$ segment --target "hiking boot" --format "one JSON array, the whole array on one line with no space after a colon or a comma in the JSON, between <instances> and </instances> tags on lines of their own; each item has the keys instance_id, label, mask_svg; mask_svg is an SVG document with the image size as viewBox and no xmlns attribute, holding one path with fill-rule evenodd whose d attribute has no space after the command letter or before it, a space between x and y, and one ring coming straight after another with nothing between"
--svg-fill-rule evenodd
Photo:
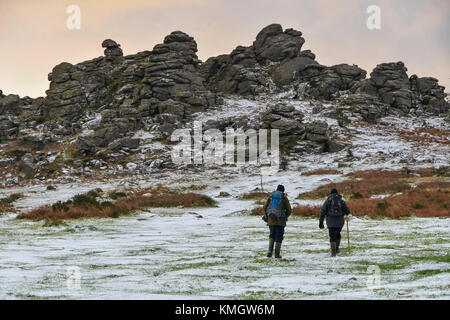
<instances>
[{"instance_id":1,"label":"hiking boot","mask_svg":"<svg viewBox=\"0 0 450 320\"><path fill-rule=\"evenodd\" d=\"M272 257L272 255L274 247L274 243L275 243L273 238L269 238L269 247L267 255L268 258Z\"/></svg>"},{"instance_id":2,"label":"hiking boot","mask_svg":"<svg viewBox=\"0 0 450 320\"><path fill-rule=\"evenodd\" d=\"M339 254L340 252L339 248L341 240L342 239L338 239L336 243L336 254Z\"/></svg>"},{"instance_id":3,"label":"hiking boot","mask_svg":"<svg viewBox=\"0 0 450 320\"><path fill-rule=\"evenodd\" d=\"M275 245L275 258L280 258L280 259L282 258L280 254L281 247L281 243L280 242L276 242Z\"/></svg>"},{"instance_id":4,"label":"hiking boot","mask_svg":"<svg viewBox=\"0 0 450 320\"><path fill-rule=\"evenodd\" d=\"M334 257L336 256L337 246L336 242L330 242L331 250L331 256Z\"/></svg>"}]
</instances>

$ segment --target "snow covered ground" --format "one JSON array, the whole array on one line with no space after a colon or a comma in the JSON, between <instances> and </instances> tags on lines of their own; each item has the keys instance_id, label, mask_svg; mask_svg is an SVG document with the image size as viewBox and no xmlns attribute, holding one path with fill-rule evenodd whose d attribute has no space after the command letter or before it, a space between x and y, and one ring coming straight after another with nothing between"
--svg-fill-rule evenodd
<instances>
[{"instance_id":1,"label":"snow covered ground","mask_svg":"<svg viewBox=\"0 0 450 320\"><path fill-rule=\"evenodd\" d=\"M450 219L414 218L401 220L353 218L350 223L352 252L348 256L345 232L340 256L335 259L329 258L328 232L319 229L317 220L292 217L289 221L282 250L283 260L265 258L268 239L268 229L259 216L248 216L255 202L239 200L240 195L260 187L259 168L243 165L235 167L212 168L202 171L197 168L124 177L106 182L71 182L63 185L47 180L58 188L49 192L44 185L0 189L0 197L17 192L23 192L26 197L14 203L15 208L22 212L72 197L76 194L101 187L104 191L152 186L161 183L170 187L189 189L191 185L207 187L197 192L208 194L219 202L218 208L194 209L153 209L117 219L90 219L65 222L59 226L44 227L42 222L17 220L14 213L0 216L0 299L135 299L209 299L214 298L273 299L355 299L450 299ZM358 170L432 167L449 166L450 144L441 143L418 143L405 140L389 127L409 130L426 127L448 130L450 125L439 118L385 117L376 125L359 126L351 123L347 129L339 127L336 120L326 117L328 105L319 113L313 113L314 104L294 99L288 94L262 97L258 100L226 99L222 109L201 113L195 118L204 122L242 116L249 121L258 121L262 111L281 101L290 104L305 114L305 122L324 120L335 134L347 137L352 152L293 154L287 169L275 177L263 177L265 191L274 189L280 183L285 185L292 205L296 203L320 205L321 201L295 199L298 194L315 189L318 185L344 180L342 175L304 176L300 173L318 169L339 169L344 174ZM154 141L153 132L138 132L135 136L143 139L142 152L165 150L166 146ZM230 197L218 198L219 192L229 192ZM76 273L80 275L80 287L76 286ZM99 118L94 116L86 129Z\"/></svg>"},{"instance_id":2,"label":"snow covered ground","mask_svg":"<svg viewBox=\"0 0 450 320\"><path fill-rule=\"evenodd\" d=\"M237 199L241 195L260 186L260 177L256 175L214 178L200 174L183 182L177 181L176 186L209 183L209 187L201 192L214 197L220 203L217 208L195 209L155 209L116 219L90 219L66 222L60 226L44 227L42 222L15 220L13 214L0 217L0 299L209 299L218 298L269 299L273 298L292 299L417 299L450 299L450 219L416 218L402 220L377 220L353 218L350 223L352 253L348 256L345 232L340 257L333 259L329 257L329 245L326 231L320 230L316 219L290 218L282 250L283 260L265 258L268 236L268 229L259 216L249 216L248 211L254 206L253 202ZM27 197L15 203L17 208L24 211L44 204L67 199L75 194L99 187L105 190L158 183L152 180L98 182L87 184L58 185L58 191L47 191L43 186L7 192L23 191ZM316 176L300 176L289 170L277 178L265 177L264 186L272 190L279 182L285 184L293 203L298 193L310 190L332 179L340 179L338 175ZM230 193L228 198L215 197L222 191ZM75 279L78 271L80 276L79 288ZM168 178L161 176L161 182Z\"/></svg>"}]
</instances>

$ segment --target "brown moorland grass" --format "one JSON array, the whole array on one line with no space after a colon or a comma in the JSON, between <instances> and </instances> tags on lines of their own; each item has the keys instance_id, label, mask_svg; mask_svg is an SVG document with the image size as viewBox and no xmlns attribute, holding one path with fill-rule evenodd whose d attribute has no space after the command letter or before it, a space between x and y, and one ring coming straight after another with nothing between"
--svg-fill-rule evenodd
<instances>
[{"instance_id":1,"label":"brown moorland grass","mask_svg":"<svg viewBox=\"0 0 450 320\"><path fill-rule=\"evenodd\" d=\"M353 198L368 198L373 195L398 193L407 191L411 189L410 180L418 179L416 177L423 177L442 176L447 174L448 169L444 168L437 169L431 168L427 168L416 170L412 170L405 168L399 171L381 170L365 170L347 174L350 179L337 183L332 183L321 186L314 190L309 192L303 193L298 196L299 199L311 199L323 198L327 196L332 188L336 188L343 195Z\"/></svg>"},{"instance_id":2,"label":"brown moorland grass","mask_svg":"<svg viewBox=\"0 0 450 320\"><path fill-rule=\"evenodd\" d=\"M264 215L263 205L259 205L259 206L254 207L251 212L251 215L262 215L260 216Z\"/></svg>"},{"instance_id":3,"label":"brown moorland grass","mask_svg":"<svg viewBox=\"0 0 450 320\"><path fill-rule=\"evenodd\" d=\"M447 130L442 130L434 128L424 129L426 128L417 128L419 129L411 130L399 129L395 129L399 134L405 141L413 142L426 143L431 143L450 144L450 138L449 140L450 132Z\"/></svg>"},{"instance_id":4,"label":"brown moorland grass","mask_svg":"<svg viewBox=\"0 0 450 320\"><path fill-rule=\"evenodd\" d=\"M352 199L347 202L353 216L368 216L374 218L388 217L394 219L413 216L420 217L446 217L450 216L450 193L447 189L446 191L433 189L434 190L410 190L401 195L392 196L382 199ZM321 209L320 207L298 205L294 207L292 213L294 216L319 217ZM252 215L263 215L262 206L253 208Z\"/></svg>"},{"instance_id":5,"label":"brown moorland grass","mask_svg":"<svg viewBox=\"0 0 450 320\"><path fill-rule=\"evenodd\" d=\"M11 142L1 150L5 153L12 153L19 150L28 152L32 152L34 150L29 146L25 145L16 140Z\"/></svg>"},{"instance_id":6,"label":"brown moorland grass","mask_svg":"<svg viewBox=\"0 0 450 320\"><path fill-rule=\"evenodd\" d=\"M417 188L424 189L439 189L443 191L447 191L450 190L450 182L448 181L424 181L426 182L422 182L417 185Z\"/></svg>"},{"instance_id":7,"label":"brown moorland grass","mask_svg":"<svg viewBox=\"0 0 450 320\"><path fill-rule=\"evenodd\" d=\"M356 198L366 198L376 194L396 193L405 191L411 188L409 184L405 181L401 180L388 178L382 176L376 177L358 180L347 180L342 182L326 184L312 191L300 194L297 198L304 199L314 199L323 198L329 195L331 189L336 188L341 194Z\"/></svg>"},{"instance_id":8,"label":"brown moorland grass","mask_svg":"<svg viewBox=\"0 0 450 320\"><path fill-rule=\"evenodd\" d=\"M310 171L301 174L305 176L317 175L334 174L341 174L342 172L342 171L334 169L318 169Z\"/></svg>"},{"instance_id":9,"label":"brown moorland grass","mask_svg":"<svg viewBox=\"0 0 450 320\"><path fill-rule=\"evenodd\" d=\"M382 199L351 199L347 203L352 212L352 215L357 216L384 217L399 218L412 216L421 217L439 217L450 216L450 192L439 190L410 190L403 194L389 197ZM319 216L320 212L320 207L297 206L293 210L293 215L310 216Z\"/></svg>"},{"instance_id":10,"label":"brown moorland grass","mask_svg":"<svg viewBox=\"0 0 450 320\"><path fill-rule=\"evenodd\" d=\"M17 219L45 220L58 221L58 220L99 217L99 218L112 217L114 218L151 207L208 207L216 205L215 201L209 197L205 195L190 193L183 194L171 191L167 189L159 186L152 189L145 189L131 195L125 195L120 192L109 194L116 198L115 202L108 201L99 201L97 198L101 195L101 190L93 190L85 194L78 195L71 199L65 202L58 202L50 206L44 206L23 214L17 215Z\"/></svg>"},{"instance_id":11,"label":"brown moorland grass","mask_svg":"<svg viewBox=\"0 0 450 320\"><path fill-rule=\"evenodd\" d=\"M450 140L449 138L450 134L450 130L445 130L434 128L418 128L410 130L403 128L399 128L391 126L381 125L377 125L378 128L385 130L391 130L399 135L403 140L411 142L426 143L431 143L450 144ZM361 128L367 127L369 123L363 122L359 122L352 124L356 127Z\"/></svg>"},{"instance_id":12,"label":"brown moorland grass","mask_svg":"<svg viewBox=\"0 0 450 320\"><path fill-rule=\"evenodd\" d=\"M24 196L20 193L15 193L0 199L0 214L2 214L6 212L15 212L14 207L13 209L12 203L23 197Z\"/></svg>"},{"instance_id":13,"label":"brown moorland grass","mask_svg":"<svg viewBox=\"0 0 450 320\"><path fill-rule=\"evenodd\" d=\"M273 193L269 192L266 192L255 191L247 193L246 193L241 196L241 199L246 200L253 200L266 199Z\"/></svg>"},{"instance_id":14,"label":"brown moorland grass","mask_svg":"<svg viewBox=\"0 0 450 320\"><path fill-rule=\"evenodd\" d=\"M351 198L347 203L355 216L387 217L396 218L411 216L426 217L433 217L450 216L449 204L450 182L442 178L448 176L448 167L436 168L427 168L415 170L404 169L400 171L378 170L371 170L359 171L346 175L351 179L338 183L331 183L320 187L310 192L300 194L298 198L306 198L323 199L327 197L331 188L336 187L340 193ZM293 215L306 216L319 216L321 207L304 206L300 205L293 208ZM371 195L391 194L383 199L371 199ZM416 187L411 187L410 182L417 183ZM254 212L259 213L260 209L255 207Z\"/></svg>"}]
</instances>

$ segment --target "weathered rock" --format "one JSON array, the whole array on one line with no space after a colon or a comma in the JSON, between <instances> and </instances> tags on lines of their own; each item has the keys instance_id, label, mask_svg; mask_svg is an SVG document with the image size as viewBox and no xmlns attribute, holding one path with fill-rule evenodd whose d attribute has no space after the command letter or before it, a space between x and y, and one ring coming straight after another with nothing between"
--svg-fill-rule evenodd
<instances>
[{"instance_id":1,"label":"weathered rock","mask_svg":"<svg viewBox=\"0 0 450 320\"><path fill-rule=\"evenodd\" d=\"M93 141L86 137L79 137L75 143L74 146L76 151L76 155L79 156L87 156L95 154L97 149Z\"/></svg>"},{"instance_id":2,"label":"weathered rock","mask_svg":"<svg viewBox=\"0 0 450 320\"><path fill-rule=\"evenodd\" d=\"M226 65L229 59L230 55L226 54L225 54L214 57L209 58L203 63L199 66L199 70L202 76L209 82L212 77L224 66Z\"/></svg>"},{"instance_id":3,"label":"weathered rock","mask_svg":"<svg viewBox=\"0 0 450 320\"><path fill-rule=\"evenodd\" d=\"M9 95L1 97L0 98L0 115L5 115L18 116L22 113L23 109L23 103L19 96L13 94L9 94Z\"/></svg>"},{"instance_id":4,"label":"weathered rock","mask_svg":"<svg viewBox=\"0 0 450 320\"><path fill-rule=\"evenodd\" d=\"M288 58L293 58L300 52L301 48L305 41L302 37L302 32L291 29L286 29L284 32L280 24L272 24L260 30L253 45L257 60L261 63L274 62L278 62Z\"/></svg>"},{"instance_id":5,"label":"weathered rock","mask_svg":"<svg viewBox=\"0 0 450 320\"><path fill-rule=\"evenodd\" d=\"M306 139L315 142L320 143L324 143L328 141L329 137L327 136L328 128L328 124L324 121L314 121L314 122L306 124Z\"/></svg>"},{"instance_id":6,"label":"weathered rock","mask_svg":"<svg viewBox=\"0 0 450 320\"><path fill-rule=\"evenodd\" d=\"M304 42L301 32L292 29L288 29L283 32L281 25L277 24L273 24L266 27L259 32L252 46L247 47L241 46L236 47L229 55L223 55L208 59L201 67L202 73L207 80L213 90L228 93L235 93L243 95L255 95L262 88L268 85L268 81L267 69L269 64L283 61L283 66L271 71L272 75L278 85L282 85L287 84L298 78L298 70L305 70L305 64L318 64L314 62L314 55L309 51L301 52L301 48ZM298 56L300 59L293 62L288 61Z\"/></svg>"},{"instance_id":7,"label":"weathered rock","mask_svg":"<svg viewBox=\"0 0 450 320\"><path fill-rule=\"evenodd\" d=\"M228 65L220 70L213 79L211 86L213 90L222 92L227 93L235 93L243 95L253 94L255 91L255 87L262 84L259 80L258 77L253 74L248 72L248 69L238 63L237 65Z\"/></svg>"},{"instance_id":8,"label":"weathered rock","mask_svg":"<svg viewBox=\"0 0 450 320\"><path fill-rule=\"evenodd\" d=\"M22 157L22 159L20 163L20 170L26 174L29 175L35 173L38 168L36 164L35 165L34 157L30 154L26 154L26 155Z\"/></svg>"},{"instance_id":9,"label":"weathered rock","mask_svg":"<svg viewBox=\"0 0 450 320\"><path fill-rule=\"evenodd\" d=\"M319 74L310 78L310 87L309 94L315 98L331 99L332 95L340 91L348 90L359 81L365 78L367 72L355 65L351 66L346 64L341 64L330 67L323 68Z\"/></svg>"},{"instance_id":10,"label":"weathered rock","mask_svg":"<svg viewBox=\"0 0 450 320\"><path fill-rule=\"evenodd\" d=\"M324 151L326 152L330 152L332 153L341 151L346 148L346 145L342 143L336 141L332 139L331 139L325 143Z\"/></svg>"},{"instance_id":11,"label":"weathered rock","mask_svg":"<svg viewBox=\"0 0 450 320\"><path fill-rule=\"evenodd\" d=\"M118 44L114 41L110 39L107 39L102 42L102 48L106 48L104 52L105 56L108 61L120 62L122 57L123 57L123 52L119 44Z\"/></svg>"},{"instance_id":12,"label":"weathered rock","mask_svg":"<svg viewBox=\"0 0 450 320\"><path fill-rule=\"evenodd\" d=\"M140 143L140 139L126 138L121 138L123 139L118 139L109 144L108 148L114 151L117 151L121 149L122 148L130 149L134 149L138 148Z\"/></svg>"},{"instance_id":13,"label":"weathered rock","mask_svg":"<svg viewBox=\"0 0 450 320\"><path fill-rule=\"evenodd\" d=\"M371 123L376 123L380 118L388 115L389 106L379 100L378 96L367 94L359 94L349 94L340 98L341 104L349 106L352 106L352 110L349 111L355 115L359 115L364 121Z\"/></svg>"},{"instance_id":14,"label":"weathered rock","mask_svg":"<svg viewBox=\"0 0 450 320\"><path fill-rule=\"evenodd\" d=\"M413 103L416 108L419 108L426 112L436 115L443 114L450 110L450 105L445 99L447 95L446 95L444 87L438 84L438 80L432 77L424 77L420 78L416 75L412 75L409 79L411 91L412 91Z\"/></svg>"},{"instance_id":15,"label":"weathered rock","mask_svg":"<svg viewBox=\"0 0 450 320\"><path fill-rule=\"evenodd\" d=\"M376 89L378 94L383 102L404 112L404 113L408 113L411 107L412 101L412 96L409 90L410 86L408 77L406 73L407 69L401 61L396 63L384 63L377 65L370 75L370 87L366 87L372 92L371 87L377 88Z\"/></svg>"},{"instance_id":16,"label":"weathered rock","mask_svg":"<svg viewBox=\"0 0 450 320\"><path fill-rule=\"evenodd\" d=\"M304 126L300 124L304 116L302 112L296 110L293 106L285 104L280 103L275 105L262 115L262 119L268 128L273 129L278 129L280 136L287 136L292 134L301 135L304 131Z\"/></svg>"},{"instance_id":17,"label":"weathered rock","mask_svg":"<svg viewBox=\"0 0 450 320\"><path fill-rule=\"evenodd\" d=\"M300 56L285 61L275 68L272 73L272 77L275 83L279 86L281 86L289 84L296 80L301 79L305 76L310 77L314 74L318 74L325 66L321 65L314 60L307 56Z\"/></svg>"}]
</instances>

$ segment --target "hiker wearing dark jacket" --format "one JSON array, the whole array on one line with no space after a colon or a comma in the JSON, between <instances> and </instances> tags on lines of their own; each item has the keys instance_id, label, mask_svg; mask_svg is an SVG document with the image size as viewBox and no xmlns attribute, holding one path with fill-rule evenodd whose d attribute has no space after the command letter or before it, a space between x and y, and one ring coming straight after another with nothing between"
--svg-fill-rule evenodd
<instances>
[{"instance_id":1,"label":"hiker wearing dark jacket","mask_svg":"<svg viewBox=\"0 0 450 320\"><path fill-rule=\"evenodd\" d=\"M322 229L324 228L323 221L326 216L326 222L329 232L331 252L331 256L336 256L337 253L339 253L339 249L341 238L341 231L344 225L344 215L350 215L350 210L344 200L343 200L341 195L339 195L337 189L332 189L329 196L324 203L322 207L320 217L319 224L319 228Z\"/></svg>"},{"instance_id":2,"label":"hiker wearing dark jacket","mask_svg":"<svg viewBox=\"0 0 450 320\"><path fill-rule=\"evenodd\" d=\"M291 214L291 206L287 197L284 191L285 189L283 185L278 185L277 189L268 199L264 207L265 216L263 218L267 223L269 227L270 231L269 240L269 247L267 257L272 257L273 250L275 244L275 258L281 258L280 252L287 220Z\"/></svg>"}]
</instances>

